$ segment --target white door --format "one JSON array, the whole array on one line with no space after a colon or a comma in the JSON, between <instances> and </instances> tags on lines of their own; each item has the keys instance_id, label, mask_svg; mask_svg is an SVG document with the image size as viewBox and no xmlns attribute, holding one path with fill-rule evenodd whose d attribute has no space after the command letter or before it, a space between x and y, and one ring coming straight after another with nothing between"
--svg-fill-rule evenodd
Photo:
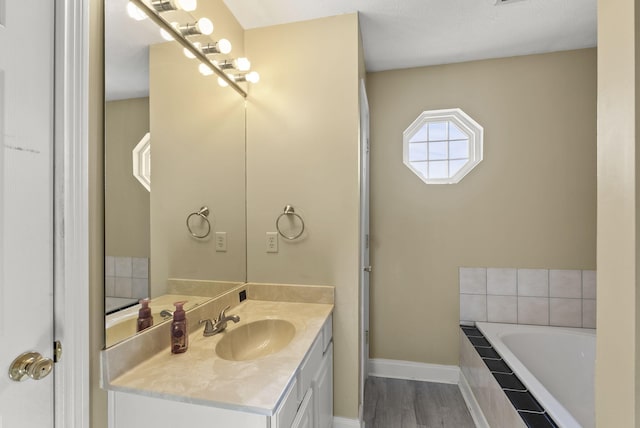
<instances>
[{"instance_id":1,"label":"white door","mask_svg":"<svg viewBox=\"0 0 640 428\"><path fill-rule=\"evenodd\" d=\"M361 407L364 399L364 385L368 375L369 345L369 285L371 269L369 256L370 248L369 209L369 197L370 191L369 180L370 176L369 165L370 148L369 135L369 107L364 80L361 80L360 91L360 128L361 150L361 194L360 207L361 217L360 221L361 225L361 274L360 280L361 288L360 292L361 298L360 306L361 320L361 336L360 353L361 357L360 389Z\"/></svg>"},{"instance_id":2,"label":"white door","mask_svg":"<svg viewBox=\"0 0 640 428\"><path fill-rule=\"evenodd\" d=\"M38 0L0 0L0 309L0 428L45 428L53 426L53 374L36 381L28 377L19 382L10 380L9 374L11 362L23 352L34 351L49 359L53 358L53 96L54 2ZM40 361L32 375L37 377L46 373L46 361Z\"/></svg>"}]
</instances>

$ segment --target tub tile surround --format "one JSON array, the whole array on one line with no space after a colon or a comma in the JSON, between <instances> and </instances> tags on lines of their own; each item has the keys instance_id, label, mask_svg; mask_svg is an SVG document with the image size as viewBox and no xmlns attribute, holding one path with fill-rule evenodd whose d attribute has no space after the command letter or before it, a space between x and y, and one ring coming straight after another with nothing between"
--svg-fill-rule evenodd
<instances>
[{"instance_id":1,"label":"tub tile surround","mask_svg":"<svg viewBox=\"0 0 640 428\"><path fill-rule=\"evenodd\" d=\"M489 322L592 328L596 328L596 272L592 270L567 270L545 269L460 267L459 272L460 300L460 323Z\"/></svg>"},{"instance_id":2,"label":"tub tile surround","mask_svg":"<svg viewBox=\"0 0 640 428\"><path fill-rule=\"evenodd\" d=\"M306 286L250 283L240 286L187 312L190 340L190 348L185 354L173 355L169 352L170 323L163 323L103 351L101 355L102 381L103 388L200 404L216 404L228 408L244 409L268 415L277 403L271 401L278 391L288 385L289 367L295 365L295 359L303 357L301 349L309 346L333 308L334 286ZM295 348L275 359L277 366L259 367L255 365L268 364L269 359L256 360L248 373L244 374L246 363L217 359L214 364L222 369L211 374L211 381L185 376L183 368L175 366L172 362L189 359L193 364L191 372L198 372L197 366L209 366L215 343L220 339L215 337L203 338L198 320L213 317L228 305L232 308L226 312L232 314L241 302L244 323L263 317L277 317L285 314L295 323L305 326L305 332ZM263 391L242 401L242 394L229 393L234 386L243 391ZM272 295L288 296L289 301L278 301L269 299L269 289L278 288ZM258 369L270 375L268 384L259 384L266 379L255 374ZM296 296L303 296L306 288L312 296L307 302L296 300ZM253 299L251 291L264 286L260 299ZM246 291L247 299L242 303L239 296L242 291ZM326 302L314 304L319 295ZM246 383L257 382L255 387L247 388ZM238 378L244 379L240 386ZM242 374L236 371L242 368ZM156 376L162 372L163 376Z\"/></svg>"},{"instance_id":3,"label":"tub tile surround","mask_svg":"<svg viewBox=\"0 0 640 428\"><path fill-rule=\"evenodd\" d=\"M130 298L138 299L148 297L149 281L149 258L125 257L105 256L105 293L106 297Z\"/></svg>"},{"instance_id":4,"label":"tub tile surround","mask_svg":"<svg viewBox=\"0 0 640 428\"><path fill-rule=\"evenodd\" d=\"M466 378L479 405L490 426L503 427L523 427L556 428L556 424L508 366L500 357L483 357L487 350L493 350L491 346L480 331L474 327L460 326L463 332L460 336L460 365L462 373Z\"/></svg>"}]
</instances>

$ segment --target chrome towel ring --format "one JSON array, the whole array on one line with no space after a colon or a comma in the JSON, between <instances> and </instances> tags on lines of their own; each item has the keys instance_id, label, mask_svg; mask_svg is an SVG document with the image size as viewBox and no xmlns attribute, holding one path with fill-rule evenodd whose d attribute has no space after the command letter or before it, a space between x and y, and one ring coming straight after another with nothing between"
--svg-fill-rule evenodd
<instances>
[{"instance_id":1,"label":"chrome towel ring","mask_svg":"<svg viewBox=\"0 0 640 428\"><path fill-rule=\"evenodd\" d=\"M186 224L187 228L191 235L195 238L201 239L205 238L210 234L211 228L211 224L208 218L210 211L207 206L203 206L197 212L193 212L189 214L186 220ZM190 221L193 216L197 216L201 218L207 224L207 229L205 233L201 235L194 233L190 225Z\"/></svg>"},{"instance_id":2,"label":"chrome towel ring","mask_svg":"<svg viewBox=\"0 0 640 428\"><path fill-rule=\"evenodd\" d=\"M294 240L300 237L303 233L305 229L305 225L304 221L300 215L296 213L294 207L290 205L286 205L282 213L277 217L276 222L276 228L279 234L284 238L288 240ZM280 220L283 216L287 216L289 218L293 217L297 217L301 224L301 229L297 234L293 235L287 235L282 232L279 225Z\"/></svg>"}]
</instances>

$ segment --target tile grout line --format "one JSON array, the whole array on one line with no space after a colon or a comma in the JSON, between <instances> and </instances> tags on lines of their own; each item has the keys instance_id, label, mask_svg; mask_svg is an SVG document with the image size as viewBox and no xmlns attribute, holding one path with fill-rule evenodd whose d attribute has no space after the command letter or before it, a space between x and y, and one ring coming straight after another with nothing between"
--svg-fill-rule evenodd
<instances>
[{"instance_id":1,"label":"tile grout line","mask_svg":"<svg viewBox=\"0 0 640 428\"><path fill-rule=\"evenodd\" d=\"M580 310L580 324L583 329L584 327L584 276L584 270L580 270L581 274L580 279L581 277L580 286L581 295Z\"/></svg>"},{"instance_id":2,"label":"tile grout line","mask_svg":"<svg viewBox=\"0 0 640 428\"><path fill-rule=\"evenodd\" d=\"M489 322L488 298L488 269L486 266L484 269L484 281L485 301L486 310L485 314L486 318L486 322Z\"/></svg>"},{"instance_id":3,"label":"tile grout line","mask_svg":"<svg viewBox=\"0 0 640 428\"><path fill-rule=\"evenodd\" d=\"M515 277L516 285L516 324L520 324L519 315L519 273L518 275L519 270L520 269L516 268L516 279Z\"/></svg>"}]
</instances>

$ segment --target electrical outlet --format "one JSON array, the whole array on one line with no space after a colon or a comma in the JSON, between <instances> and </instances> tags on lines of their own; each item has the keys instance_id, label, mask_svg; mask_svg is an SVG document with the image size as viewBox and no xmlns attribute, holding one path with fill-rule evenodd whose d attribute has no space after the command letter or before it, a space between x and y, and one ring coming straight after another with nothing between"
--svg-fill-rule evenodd
<instances>
[{"instance_id":1,"label":"electrical outlet","mask_svg":"<svg viewBox=\"0 0 640 428\"><path fill-rule=\"evenodd\" d=\"M277 253L278 251L278 236L277 232L267 232L266 235L266 252L271 253Z\"/></svg>"},{"instance_id":2,"label":"electrical outlet","mask_svg":"<svg viewBox=\"0 0 640 428\"><path fill-rule=\"evenodd\" d=\"M215 246L216 252L226 252L227 250L227 239L226 232L216 232L215 235Z\"/></svg>"}]
</instances>

